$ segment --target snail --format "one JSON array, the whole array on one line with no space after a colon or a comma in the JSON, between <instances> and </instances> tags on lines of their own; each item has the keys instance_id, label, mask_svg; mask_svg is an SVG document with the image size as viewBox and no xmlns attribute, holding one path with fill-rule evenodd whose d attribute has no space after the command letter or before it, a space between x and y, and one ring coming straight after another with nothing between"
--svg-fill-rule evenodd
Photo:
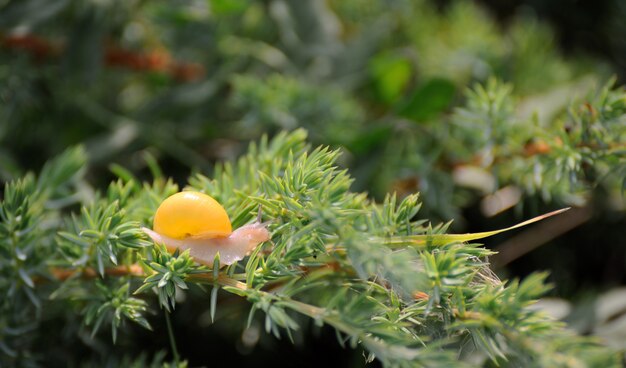
<instances>
[{"instance_id":1,"label":"snail","mask_svg":"<svg viewBox=\"0 0 626 368\"><path fill-rule=\"evenodd\" d=\"M212 197L203 193L190 191L184 191L175 194L164 200L158 208L155 214L153 224L153 231L145 227L141 229L156 243L164 244L170 253L178 249L182 251L190 249L190 255L196 262L211 266L217 253L220 253L220 265L229 265L241 259L258 245L270 239L270 234L267 228L267 223L260 223L261 212L259 207L259 214L255 222L241 227L233 231L228 215L223 207Z\"/></svg>"}]
</instances>

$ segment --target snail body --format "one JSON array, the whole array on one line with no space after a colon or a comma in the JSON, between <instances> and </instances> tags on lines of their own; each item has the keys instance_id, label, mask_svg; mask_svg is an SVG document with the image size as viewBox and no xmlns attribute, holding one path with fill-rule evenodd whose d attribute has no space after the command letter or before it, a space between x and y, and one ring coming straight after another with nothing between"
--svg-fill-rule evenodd
<instances>
[{"instance_id":1,"label":"snail body","mask_svg":"<svg viewBox=\"0 0 626 368\"><path fill-rule=\"evenodd\" d=\"M166 199L158 208L154 218L153 229L141 228L155 243L164 244L169 251L174 252L177 248L181 251L190 250L190 256L199 263L212 266L215 257L219 251L221 265L229 265L236 261L243 259L248 253L261 243L270 239L270 234L265 223L261 223L259 217L255 222L241 227L233 231L228 215L222 206L210 196L199 192L186 191L174 194Z\"/></svg>"}]
</instances>

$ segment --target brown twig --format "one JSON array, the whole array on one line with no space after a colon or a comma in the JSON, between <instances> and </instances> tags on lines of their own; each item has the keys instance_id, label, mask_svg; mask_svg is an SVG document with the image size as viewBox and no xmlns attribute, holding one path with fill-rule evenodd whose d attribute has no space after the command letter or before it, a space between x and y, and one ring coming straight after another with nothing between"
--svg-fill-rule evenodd
<instances>
[{"instance_id":1,"label":"brown twig","mask_svg":"<svg viewBox=\"0 0 626 368\"><path fill-rule=\"evenodd\" d=\"M78 274L82 278L89 279L99 277L98 272L92 268L85 268L80 270L59 268L53 268L49 270L55 278L60 281L64 281ZM146 276L141 266L137 264L131 264L133 265L112 267L105 269L105 274L111 276L125 276L127 275L141 277Z\"/></svg>"},{"instance_id":2,"label":"brown twig","mask_svg":"<svg viewBox=\"0 0 626 368\"><path fill-rule=\"evenodd\" d=\"M119 67L141 72L158 72L166 74L179 81L186 82L198 80L204 75L205 71L202 65L195 63L182 62L173 60L170 54L166 51L161 50L146 52L138 52L129 50L113 45L107 45L104 49L104 54L103 61L106 66L113 67ZM39 62L60 56L66 47L61 43L51 41L39 36L30 34L24 35L0 35L0 45L6 49L21 50L30 54Z\"/></svg>"},{"instance_id":3,"label":"brown twig","mask_svg":"<svg viewBox=\"0 0 626 368\"><path fill-rule=\"evenodd\" d=\"M206 273L194 274L188 277L188 281L205 282L213 283L216 282L223 286L231 286L243 290L247 290L247 285L239 281L224 275L219 275L216 281L212 273ZM100 277L99 273L94 268L87 268L78 270L59 268L51 268L50 271L54 278L60 281L64 281L76 275L84 279L90 279ZM140 265L136 264L132 264L130 265L105 268L104 273L109 276L125 276L144 277L148 276Z\"/></svg>"}]
</instances>

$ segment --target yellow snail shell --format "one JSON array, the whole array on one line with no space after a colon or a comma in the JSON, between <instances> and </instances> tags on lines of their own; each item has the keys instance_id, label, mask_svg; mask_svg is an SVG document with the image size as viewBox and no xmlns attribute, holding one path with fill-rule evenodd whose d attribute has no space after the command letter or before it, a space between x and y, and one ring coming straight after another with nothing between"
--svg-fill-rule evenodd
<instances>
[{"instance_id":1,"label":"yellow snail shell","mask_svg":"<svg viewBox=\"0 0 626 368\"><path fill-rule=\"evenodd\" d=\"M181 252L190 249L190 256L199 263L212 266L216 255L219 251L221 265L229 265L243 258L258 245L270 239L270 235L265 223L261 223L259 217L255 222L241 227L233 231L229 218L224 208L213 198L200 192L184 191L168 197L158 208L154 218L153 229L141 228L155 243L164 244L169 251L173 252L179 248Z\"/></svg>"}]
</instances>

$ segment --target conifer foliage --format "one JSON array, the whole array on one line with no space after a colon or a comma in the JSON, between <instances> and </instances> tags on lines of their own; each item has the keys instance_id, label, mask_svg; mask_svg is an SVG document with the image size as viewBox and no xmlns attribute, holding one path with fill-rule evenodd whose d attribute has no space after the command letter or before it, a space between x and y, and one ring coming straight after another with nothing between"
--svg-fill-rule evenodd
<instances>
[{"instance_id":1,"label":"conifer foliage","mask_svg":"<svg viewBox=\"0 0 626 368\"><path fill-rule=\"evenodd\" d=\"M329 325L336 331L338 344L365 350L368 360L377 359L388 366L460 365L481 362L510 366L618 366L618 356L591 338L578 336L542 313L528 307L549 289L542 273L520 280L501 281L489 271L488 256L492 253L478 244L427 242L399 247L388 244L417 235L446 233L446 226L434 226L420 216L418 195L410 195L400 201L392 194L378 204L364 194L350 191L350 174L335 165L340 152L324 147L312 148L306 141L306 131L298 130L250 145L248 152L236 161L219 164L210 178L201 172L189 178L188 188L210 194L224 205L235 228L253 220L259 206L273 236L243 260L225 268L200 266L185 252L168 253L163 246L152 244L139 228L150 225L159 202L180 189L156 170L153 183L141 183L131 177L116 179L104 193L89 191L81 175L85 164L82 149L73 148L49 162L37 176L30 174L6 185L0 208L0 277L0 289L4 297L0 303L0 361L3 365L51 363L61 355L45 342L42 330L54 325L65 338L83 346L79 349L64 351L73 359L105 359L139 365L166 361L185 366L172 339L171 355L125 355L116 350L116 343L127 344L133 323L149 330L165 316L171 334L170 314L181 304L193 304L214 318L233 304L224 302L229 296L248 301L247 325L261 319L266 333L288 339L315 325ZM197 323L201 314L189 316L189 323Z\"/></svg>"}]
</instances>

